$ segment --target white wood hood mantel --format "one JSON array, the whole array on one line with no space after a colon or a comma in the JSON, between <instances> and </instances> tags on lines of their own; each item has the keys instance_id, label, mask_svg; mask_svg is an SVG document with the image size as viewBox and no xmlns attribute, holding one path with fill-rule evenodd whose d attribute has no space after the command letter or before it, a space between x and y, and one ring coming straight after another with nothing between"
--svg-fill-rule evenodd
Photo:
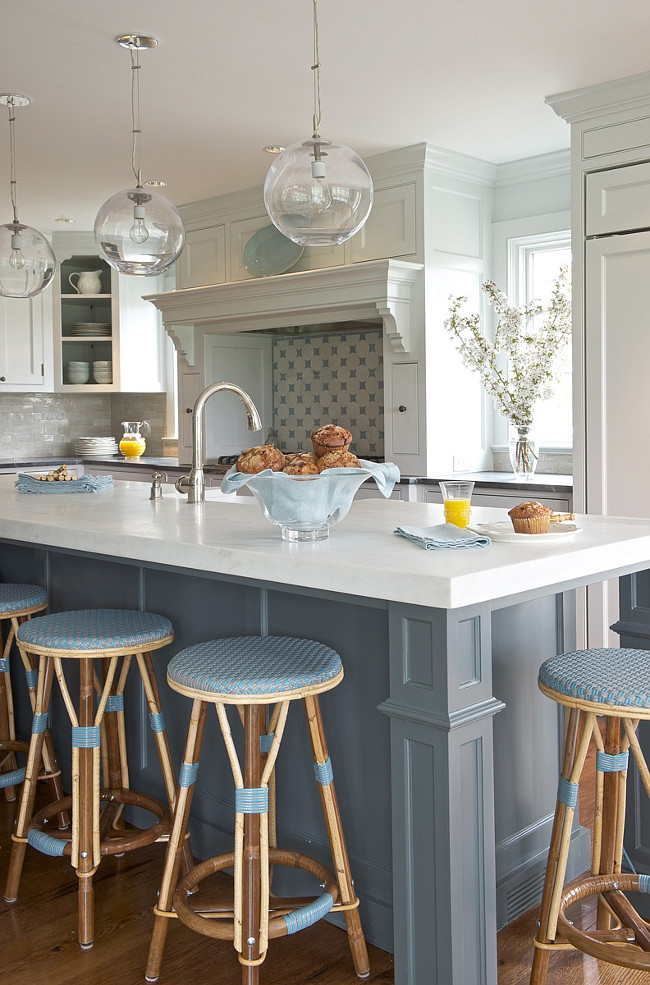
<instances>
[{"instance_id":1,"label":"white wood hood mantel","mask_svg":"<svg viewBox=\"0 0 650 985\"><path fill-rule=\"evenodd\" d=\"M204 287L199 287L146 296L161 312L166 329L174 339L174 325L196 325L210 323L212 331L241 332L352 320L382 318L386 336L395 352L410 352L410 324L413 287L423 264L389 259L338 267L299 272Z\"/></svg>"}]
</instances>

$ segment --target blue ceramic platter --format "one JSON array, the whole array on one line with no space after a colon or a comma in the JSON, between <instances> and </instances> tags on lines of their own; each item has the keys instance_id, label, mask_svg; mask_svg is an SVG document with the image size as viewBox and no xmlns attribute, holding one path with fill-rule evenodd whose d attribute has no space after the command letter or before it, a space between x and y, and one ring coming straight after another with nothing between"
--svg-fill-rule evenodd
<instances>
[{"instance_id":1,"label":"blue ceramic platter","mask_svg":"<svg viewBox=\"0 0 650 985\"><path fill-rule=\"evenodd\" d=\"M270 276L285 272L296 264L304 251L304 246L295 243L286 237L272 224L261 229L248 240L243 252L243 262L246 269L256 276Z\"/></svg>"}]
</instances>

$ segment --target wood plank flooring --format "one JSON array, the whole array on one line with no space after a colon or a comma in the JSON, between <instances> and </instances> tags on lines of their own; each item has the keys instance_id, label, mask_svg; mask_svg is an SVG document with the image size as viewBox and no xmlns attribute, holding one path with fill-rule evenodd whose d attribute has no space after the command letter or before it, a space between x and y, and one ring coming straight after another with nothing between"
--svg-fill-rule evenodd
<instances>
[{"instance_id":1,"label":"wood plank flooring","mask_svg":"<svg viewBox=\"0 0 650 985\"><path fill-rule=\"evenodd\" d=\"M142 985L153 919L152 904L158 889L164 846L154 845L118 859L104 858L96 877L96 937L94 949L82 952L76 942L76 878L66 859L45 858L28 849L18 902L10 906L0 899L0 939L2 943L2 980L5 985ZM314 927L293 936L272 941L268 956L260 972L261 985L343 985L355 982L345 932L322 921ZM169 931L159 985L241 985L241 971L231 944L202 938L174 920ZM650 985L650 975L602 964L576 952L552 954L547 985ZM533 910L500 932L498 985L528 985L536 914ZM17 805L7 804L0 791L0 891L4 886ZM369 985L394 985L392 956L372 946Z\"/></svg>"}]
</instances>

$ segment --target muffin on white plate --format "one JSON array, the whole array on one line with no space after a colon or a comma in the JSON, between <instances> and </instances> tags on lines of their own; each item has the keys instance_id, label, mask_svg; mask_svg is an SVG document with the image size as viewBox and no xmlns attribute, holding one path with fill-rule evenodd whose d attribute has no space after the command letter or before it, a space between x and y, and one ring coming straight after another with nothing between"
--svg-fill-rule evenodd
<instances>
[{"instance_id":1,"label":"muffin on white plate","mask_svg":"<svg viewBox=\"0 0 650 985\"><path fill-rule=\"evenodd\" d=\"M525 534L543 534L548 532L552 513L552 509L536 501L526 501L512 508L508 513L511 519L515 532Z\"/></svg>"}]
</instances>

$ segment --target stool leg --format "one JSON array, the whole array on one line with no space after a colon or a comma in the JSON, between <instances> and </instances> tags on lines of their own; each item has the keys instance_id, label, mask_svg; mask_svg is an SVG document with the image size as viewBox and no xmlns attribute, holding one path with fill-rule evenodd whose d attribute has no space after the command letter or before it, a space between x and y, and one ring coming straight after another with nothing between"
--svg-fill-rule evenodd
<instances>
[{"instance_id":1,"label":"stool leg","mask_svg":"<svg viewBox=\"0 0 650 985\"><path fill-rule=\"evenodd\" d=\"M568 804L558 794L540 911L539 922L530 980L531 985L543 985L546 980L550 951L545 945L552 944L556 937L559 903L564 884L570 839L575 807ZM572 787L577 786L581 774L591 738L595 716L590 713L585 714L572 707L568 712L563 749L561 779Z\"/></svg>"},{"instance_id":2,"label":"stool leg","mask_svg":"<svg viewBox=\"0 0 650 985\"><path fill-rule=\"evenodd\" d=\"M98 837L99 784L97 748L79 747L73 749L73 831L72 862L78 878L78 931L79 943L82 949L91 949L94 941L94 898L93 877L98 862L95 843ZM79 678L79 728L88 728L94 725L94 698L95 694L93 664L90 658L80 659Z\"/></svg>"},{"instance_id":3,"label":"stool leg","mask_svg":"<svg viewBox=\"0 0 650 985\"><path fill-rule=\"evenodd\" d=\"M168 738L164 722L159 690L151 653L146 652L137 655L138 664L148 703L151 724L154 734L170 812L173 816L175 811L177 798L176 783ZM183 874L187 874L193 866L193 861L189 841L186 837L182 843L183 862L182 866Z\"/></svg>"},{"instance_id":4,"label":"stool leg","mask_svg":"<svg viewBox=\"0 0 650 985\"><path fill-rule=\"evenodd\" d=\"M350 948L356 974L360 978L368 977L370 968L367 949L358 910L358 900L354 888L333 779L328 782L319 782L320 797L327 828L331 851L335 867L341 901L344 906L353 905L350 909L344 909L344 913ZM304 698L304 704L310 735L314 763L320 766L329 764L329 756L326 743L318 695L309 695Z\"/></svg>"},{"instance_id":5,"label":"stool leg","mask_svg":"<svg viewBox=\"0 0 650 985\"><path fill-rule=\"evenodd\" d=\"M242 902L241 911L242 933L242 985L257 985L259 978L259 965L245 962L256 962L260 956L259 934L262 921L261 904L262 900L261 883L261 837L259 813L245 813L244 818L242 872ZM262 772L260 749L260 736L266 733L266 708L262 705L246 705L244 711L244 786L249 789L260 787Z\"/></svg>"},{"instance_id":6,"label":"stool leg","mask_svg":"<svg viewBox=\"0 0 650 985\"><path fill-rule=\"evenodd\" d=\"M6 902L16 902L18 893L27 843L27 831L32 817L45 735L44 722L46 721L53 680L53 663L50 658L41 657L33 723L15 833L11 836L13 842L4 897Z\"/></svg>"},{"instance_id":7,"label":"stool leg","mask_svg":"<svg viewBox=\"0 0 650 985\"><path fill-rule=\"evenodd\" d=\"M146 981L155 982L159 977L166 937L170 919L173 915L173 897L179 878L186 840L186 833L205 726L207 704L199 699L194 699L192 707L183 761L180 772L178 793L172 828L166 854L158 904L154 909L156 915L145 973Z\"/></svg>"},{"instance_id":8,"label":"stool leg","mask_svg":"<svg viewBox=\"0 0 650 985\"><path fill-rule=\"evenodd\" d=\"M3 646L2 637L2 622L0 622L0 646L2 654L2 669L0 673L0 741L15 741L13 702L9 664L10 651L15 632L14 621L13 618ZM12 772L17 769L17 762L14 752L8 754L2 765L3 771ZM14 802L16 798L16 787L5 787L5 797L8 802Z\"/></svg>"}]
</instances>

